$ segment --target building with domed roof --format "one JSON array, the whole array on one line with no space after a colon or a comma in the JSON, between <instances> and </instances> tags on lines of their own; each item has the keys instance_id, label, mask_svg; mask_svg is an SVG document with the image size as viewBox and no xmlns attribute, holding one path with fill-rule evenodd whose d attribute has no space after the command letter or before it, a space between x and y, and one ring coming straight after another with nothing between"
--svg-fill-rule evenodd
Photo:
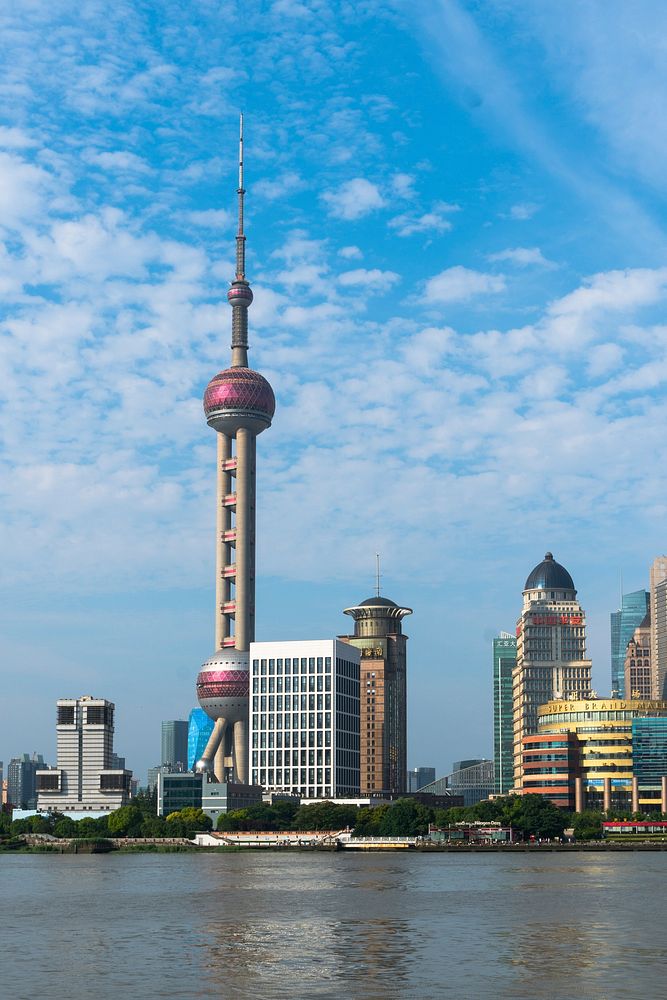
<instances>
[{"instance_id":1,"label":"building with domed roof","mask_svg":"<svg viewBox=\"0 0 667 1000\"><path fill-rule=\"evenodd\" d=\"M577 594L571 574L547 552L543 560L529 574L523 590L523 609L517 624L517 657L512 679L514 790L522 790L524 765L522 750L524 737L537 733L538 707L556 698L578 700L591 695L591 661L586 658L586 626L585 613L577 599Z\"/></svg>"},{"instance_id":2,"label":"building with domed roof","mask_svg":"<svg viewBox=\"0 0 667 1000\"><path fill-rule=\"evenodd\" d=\"M361 768L360 783L362 796L402 793L407 791L407 692L406 677L407 655L407 637L402 631L402 619L413 612L410 608L400 606L390 599L379 595L379 575L376 595L346 609L344 613L354 619L354 635L338 636L343 641L360 649L360 758Z\"/></svg>"}]
</instances>

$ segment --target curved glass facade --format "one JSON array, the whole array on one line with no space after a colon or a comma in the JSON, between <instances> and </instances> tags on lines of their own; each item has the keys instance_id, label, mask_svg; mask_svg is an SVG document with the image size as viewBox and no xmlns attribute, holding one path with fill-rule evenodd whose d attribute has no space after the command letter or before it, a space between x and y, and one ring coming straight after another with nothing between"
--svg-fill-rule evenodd
<instances>
[{"instance_id":1,"label":"curved glass facade","mask_svg":"<svg viewBox=\"0 0 667 1000\"><path fill-rule=\"evenodd\" d=\"M197 760L201 758L214 727L214 721L200 708L195 708L190 712L188 726L188 770L192 771Z\"/></svg>"}]
</instances>

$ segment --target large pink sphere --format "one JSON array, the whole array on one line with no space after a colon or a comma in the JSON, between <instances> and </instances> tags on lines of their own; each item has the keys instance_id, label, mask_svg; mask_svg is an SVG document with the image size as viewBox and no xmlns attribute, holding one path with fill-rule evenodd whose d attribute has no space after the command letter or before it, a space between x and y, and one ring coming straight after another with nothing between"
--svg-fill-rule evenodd
<instances>
[{"instance_id":1,"label":"large pink sphere","mask_svg":"<svg viewBox=\"0 0 667 1000\"><path fill-rule=\"evenodd\" d=\"M219 373L209 382L204 395L204 410L208 424L218 431L234 435L240 427L247 427L255 433L259 433L270 425L275 411L275 396L269 383L262 375L248 368L238 366L227 369Z\"/></svg>"}]
</instances>

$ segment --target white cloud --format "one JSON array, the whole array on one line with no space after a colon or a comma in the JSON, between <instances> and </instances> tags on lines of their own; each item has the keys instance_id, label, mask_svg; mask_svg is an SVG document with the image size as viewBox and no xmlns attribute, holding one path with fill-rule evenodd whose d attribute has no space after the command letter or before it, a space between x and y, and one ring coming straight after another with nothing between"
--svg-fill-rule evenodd
<instances>
[{"instance_id":1,"label":"white cloud","mask_svg":"<svg viewBox=\"0 0 667 1000\"><path fill-rule=\"evenodd\" d=\"M192 211L186 214L187 219L192 223L203 228L216 229L222 231L228 227L234 218L232 212L224 209L207 209L209 210Z\"/></svg>"},{"instance_id":2,"label":"white cloud","mask_svg":"<svg viewBox=\"0 0 667 1000\"><path fill-rule=\"evenodd\" d=\"M260 180L253 184L252 191L253 196L262 197L271 200L278 199L302 189L305 185L299 174L293 171L287 171L270 180L266 179Z\"/></svg>"},{"instance_id":3,"label":"white cloud","mask_svg":"<svg viewBox=\"0 0 667 1000\"><path fill-rule=\"evenodd\" d=\"M354 245L341 247L338 252L339 256L345 259L359 259L363 256L360 248Z\"/></svg>"},{"instance_id":4,"label":"white cloud","mask_svg":"<svg viewBox=\"0 0 667 1000\"><path fill-rule=\"evenodd\" d=\"M397 197L405 199L411 199L415 197L416 193L414 189L415 179L412 175L400 172L393 175L390 181L392 193Z\"/></svg>"},{"instance_id":5,"label":"white cloud","mask_svg":"<svg viewBox=\"0 0 667 1000\"><path fill-rule=\"evenodd\" d=\"M555 263L544 257L540 249L537 247L528 248L524 247L518 247L514 248L510 248L488 255L488 260L494 262L508 262L520 266L535 266L550 269L557 267Z\"/></svg>"},{"instance_id":6,"label":"white cloud","mask_svg":"<svg viewBox=\"0 0 667 1000\"><path fill-rule=\"evenodd\" d=\"M529 202L515 204L509 208L509 217L514 220L525 221L533 217L539 209L539 205Z\"/></svg>"},{"instance_id":7,"label":"white cloud","mask_svg":"<svg viewBox=\"0 0 667 1000\"><path fill-rule=\"evenodd\" d=\"M441 233L452 229L452 224L447 216L460 210L460 206L443 202L436 202L430 211L422 214L410 213L401 214L389 220L389 227L397 230L397 234L402 237L407 237L419 233Z\"/></svg>"},{"instance_id":8,"label":"white cloud","mask_svg":"<svg viewBox=\"0 0 667 1000\"><path fill-rule=\"evenodd\" d=\"M105 170L116 171L124 171L142 173L147 173L151 172L151 168L147 162L142 158L131 152L124 150L93 153L88 154L87 158L89 162L99 165Z\"/></svg>"},{"instance_id":9,"label":"white cloud","mask_svg":"<svg viewBox=\"0 0 667 1000\"><path fill-rule=\"evenodd\" d=\"M357 177L342 184L337 190L326 192L322 196L324 201L328 206L329 212L332 216L347 220L353 221L383 207L385 202L377 186L364 178Z\"/></svg>"},{"instance_id":10,"label":"white cloud","mask_svg":"<svg viewBox=\"0 0 667 1000\"><path fill-rule=\"evenodd\" d=\"M506 286L504 277L474 270L461 266L454 266L443 271L427 280L425 287L425 299L428 304L435 304L466 301L479 295L498 293L504 290Z\"/></svg>"},{"instance_id":11,"label":"white cloud","mask_svg":"<svg viewBox=\"0 0 667 1000\"><path fill-rule=\"evenodd\" d=\"M339 284L345 287L363 286L376 291L384 291L389 289L400 280L400 276L396 273L391 271L383 271L379 269L356 269L339 274L338 279Z\"/></svg>"}]
</instances>

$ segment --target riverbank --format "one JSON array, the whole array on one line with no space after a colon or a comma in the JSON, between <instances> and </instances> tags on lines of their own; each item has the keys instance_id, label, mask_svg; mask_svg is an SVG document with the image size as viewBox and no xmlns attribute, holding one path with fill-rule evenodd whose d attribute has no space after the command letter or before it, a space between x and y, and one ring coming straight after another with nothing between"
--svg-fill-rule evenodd
<instances>
[{"instance_id":1,"label":"riverbank","mask_svg":"<svg viewBox=\"0 0 667 1000\"><path fill-rule=\"evenodd\" d=\"M107 853L122 854L155 853L159 854L265 852L328 852L345 850L355 853L402 852L409 851L422 854L495 854L592 853L667 852L667 843L644 841L635 842L529 843L501 844L447 844L423 842L398 844L393 842L357 845L349 841L343 844L337 842L299 843L227 843L200 845L184 839L166 841L152 838L76 840L36 838L32 836L0 844L0 854L94 854Z\"/></svg>"}]
</instances>

